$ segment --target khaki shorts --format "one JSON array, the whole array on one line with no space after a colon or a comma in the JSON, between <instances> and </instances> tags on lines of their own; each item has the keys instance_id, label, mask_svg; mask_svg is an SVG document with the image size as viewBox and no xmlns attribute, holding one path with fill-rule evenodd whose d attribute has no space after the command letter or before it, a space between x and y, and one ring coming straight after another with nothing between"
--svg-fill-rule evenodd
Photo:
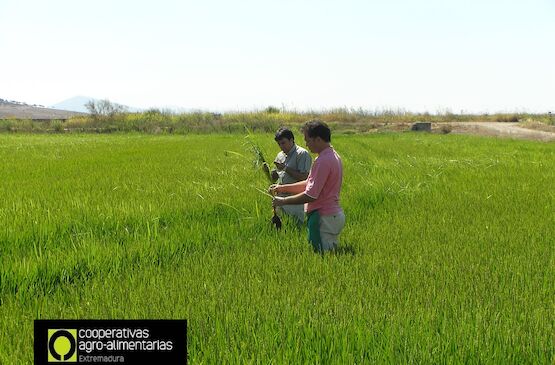
<instances>
[{"instance_id":1,"label":"khaki shorts","mask_svg":"<svg viewBox=\"0 0 555 365\"><path fill-rule=\"evenodd\" d=\"M339 235L343 228L345 224L345 216L343 211L341 211L334 215L320 215L320 234L322 246L323 251L333 250L337 248L339 244Z\"/></svg>"}]
</instances>

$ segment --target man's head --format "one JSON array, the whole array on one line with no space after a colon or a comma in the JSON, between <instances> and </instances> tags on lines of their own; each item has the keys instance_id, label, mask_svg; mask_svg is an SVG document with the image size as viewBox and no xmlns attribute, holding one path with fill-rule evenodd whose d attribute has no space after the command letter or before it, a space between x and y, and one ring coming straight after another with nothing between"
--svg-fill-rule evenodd
<instances>
[{"instance_id":1,"label":"man's head","mask_svg":"<svg viewBox=\"0 0 555 365\"><path fill-rule=\"evenodd\" d=\"M314 153L319 153L330 145L331 139L331 132L327 124L319 120L313 120L306 122L302 128L306 144L310 151Z\"/></svg>"},{"instance_id":2,"label":"man's head","mask_svg":"<svg viewBox=\"0 0 555 365\"><path fill-rule=\"evenodd\" d=\"M276 132L275 136L275 140L278 144L280 148L283 152L287 154L292 148L294 144L294 136L292 132L292 131L287 128L283 127L282 127Z\"/></svg>"}]
</instances>

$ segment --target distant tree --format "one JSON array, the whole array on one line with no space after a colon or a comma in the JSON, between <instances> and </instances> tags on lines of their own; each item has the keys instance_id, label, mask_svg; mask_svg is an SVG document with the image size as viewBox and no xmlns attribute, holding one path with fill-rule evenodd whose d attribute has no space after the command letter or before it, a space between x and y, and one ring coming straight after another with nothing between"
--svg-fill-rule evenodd
<instances>
[{"instance_id":1,"label":"distant tree","mask_svg":"<svg viewBox=\"0 0 555 365\"><path fill-rule=\"evenodd\" d=\"M264 111L265 113L272 114L278 114L280 113L280 109L276 107L272 106L268 106Z\"/></svg>"},{"instance_id":2,"label":"distant tree","mask_svg":"<svg viewBox=\"0 0 555 365\"><path fill-rule=\"evenodd\" d=\"M119 104L110 102L108 99L98 100L94 100L90 99L85 105L90 114L94 116L112 116L119 113L123 113L127 112L127 107Z\"/></svg>"}]
</instances>

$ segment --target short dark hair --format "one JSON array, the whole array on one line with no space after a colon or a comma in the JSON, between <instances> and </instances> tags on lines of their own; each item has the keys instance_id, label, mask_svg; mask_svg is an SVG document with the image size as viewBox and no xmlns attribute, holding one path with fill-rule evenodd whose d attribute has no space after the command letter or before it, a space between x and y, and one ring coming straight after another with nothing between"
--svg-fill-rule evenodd
<instances>
[{"instance_id":1,"label":"short dark hair","mask_svg":"<svg viewBox=\"0 0 555 365\"><path fill-rule=\"evenodd\" d=\"M320 137L324 142L331 142L331 131L327 124L320 120L316 119L312 120L306 122L302 128L302 131L307 133L310 138Z\"/></svg>"},{"instance_id":2,"label":"short dark hair","mask_svg":"<svg viewBox=\"0 0 555 365\"><path fill-rule=\"evenodd\" d=\"M279 128L275 135L275 141L278 141L284 138L286 138L290 140L295 138L294 137L293 132L289 129L284 127L280 127L282 128Z\"/></svg>"}]
</instances>

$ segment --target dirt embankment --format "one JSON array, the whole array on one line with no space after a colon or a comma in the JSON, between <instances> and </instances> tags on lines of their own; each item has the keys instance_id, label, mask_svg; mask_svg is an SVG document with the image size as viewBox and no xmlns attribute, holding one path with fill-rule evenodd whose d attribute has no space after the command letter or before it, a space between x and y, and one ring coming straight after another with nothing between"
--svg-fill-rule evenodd
<instances>
[{"instance_id":1,"label":"dirt embankment","mask_svg":"<svg viewBox=\"0 0 555 365\"><path fill-rule=\"evenodd\" d=\"M490 136L514 138L547 141L555 141L555 127L554 131L531 129L524 127L518 123L504 122L453 122L448 123L452 129L451 133L459 133L485 135ZM443 123L438 123L435 127L439 129Z\"/></svg>"}]
</instances>

